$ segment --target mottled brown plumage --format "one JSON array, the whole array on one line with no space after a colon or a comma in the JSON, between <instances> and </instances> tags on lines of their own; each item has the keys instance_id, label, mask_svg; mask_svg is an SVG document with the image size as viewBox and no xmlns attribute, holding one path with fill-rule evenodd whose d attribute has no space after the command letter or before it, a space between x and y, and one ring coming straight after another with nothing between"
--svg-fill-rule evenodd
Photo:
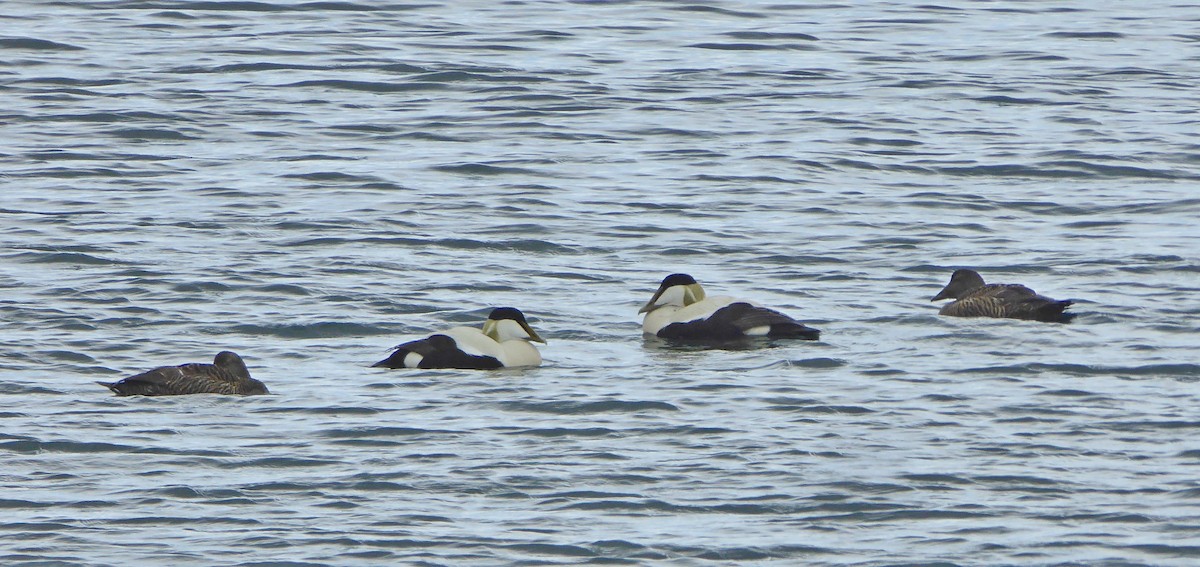
<instances>
[{"instance_id":1,"label":"mottled brown plumage","mask_svg":"<svg viewBox=\"0 0 1200 567\"><path fill-rule=\"evenodd\" d=\"M931 300L957 299L941 308L939 314L948 316L1009 318L1047 322L1066 322L1072 316L1063 312L1074 302L1067 300L1055 300L1038 294L1028 287L1018 284L987 284L977 272L967 269L961 269L954 272L949 283Z\"/></svg>"},{"instance_id":2,"label":"mottled brown plumage","mask_svg":"<svg viewBox=\"0 0 1200 567\"><path fill-rule=\"evenodd\" d=\"M231 351L222 351L215 356L214 364L191 363L177 366L163 366L113 383L97 382L121 396L139 395L152 396L179 395L205 393L244 395L267 394L268 390L263 383L251 377L241 357Z\"/></svg>"}]
</instances>

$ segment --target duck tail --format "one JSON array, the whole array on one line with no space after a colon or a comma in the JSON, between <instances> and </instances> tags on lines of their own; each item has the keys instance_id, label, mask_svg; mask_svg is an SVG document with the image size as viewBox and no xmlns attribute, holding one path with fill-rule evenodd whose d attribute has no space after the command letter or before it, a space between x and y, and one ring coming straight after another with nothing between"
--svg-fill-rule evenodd
<instances>
[{"instance_id":1,"label":"duck tail","mask_svg":"<svg viewBox=\"0 0 1200 567\"><path fill-rule=\"evenodd\" d=\"M372 367L381 367L393 369L406 368L405 359L409 353L409 351L401 348L398 348L389 355L389 357L373 364Z\"/></svg>"},{"instance_id":2,"label":"duck tail","mask_svg":"<svg viewBox=\"0 0 1200 567\"><path fill-rule=\"evenodd\" d=\"M770 326L768 337L810 340L818 340L820 335L820 330L798 323L778 323Z\"/></svg>"},{"instance_id":3,"label":"duck tail","mask_svg":"<svg viewBox=\"0 0 1200 567\"><path fill-rule=\"evenodd\" d=\"M1066 309L1075 303L1070 300L1060 300L1047 303L1038 309L1038 320L1052 322L1066 322L1073 318L1074 313L1065 313Z\"/></svg>"}]
</instances>

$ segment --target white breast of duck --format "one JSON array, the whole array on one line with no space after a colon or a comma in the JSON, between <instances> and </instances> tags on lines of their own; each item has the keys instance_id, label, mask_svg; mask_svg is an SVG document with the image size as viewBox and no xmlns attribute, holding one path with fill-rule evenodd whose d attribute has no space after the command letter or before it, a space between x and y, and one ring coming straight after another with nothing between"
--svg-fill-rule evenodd
<instances>
[{"instance_id":1,"label":"white breast of duck","mask_svg":"<svg viewBox=\"0 0 1200 567\"><path fill-rule=\"evenodd\" d=\"M522 316L521 320L511 319L489 319L485 324L478 343L471 343L474 348L489 349L495 354L488 354L499 359L504 367L537 366L543 362L538 350L530 341L545 342L527 325Z\"/></svg>"},{"instance_id":2,"label":"white breast of duck","mask_svg":"<svg viewBox=\"0 0 1200 567\"><path fill-rule=\"evenodd\" d=\"M647 313L643 322L643 329L644 333L656 335L661 330L669 325L676 323L683 323L708 319L720 309L738 301L737 299L729 296L714 296L683 306L669 303L657 306ZM767 329L763 328L761 334L765 336Z\"/></svg>"}]
</instances>

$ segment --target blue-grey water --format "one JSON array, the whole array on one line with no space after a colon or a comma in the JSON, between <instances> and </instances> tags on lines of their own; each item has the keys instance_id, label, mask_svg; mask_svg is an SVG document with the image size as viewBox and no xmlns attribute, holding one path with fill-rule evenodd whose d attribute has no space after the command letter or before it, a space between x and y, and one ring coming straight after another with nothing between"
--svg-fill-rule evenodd
<instances>
[{"instance_id":1,"label":"blue-grey water","mask_svg":"<svg viewBox=\"0 0 1200 567\"><path fill-rule=\"evenodd\" d=\"M0 7L0 557L2 565L562 565L566 564L987 565L1195 565L1200 559L1200 228L1200 4L1185 1L695 2L50 1L6 0ZM669 272L690 272L712 293L749 297L823 329L822 340L720 350L679 348L643 340L637 310ZM393 345L450 325L478 325L492 306L519 306L547 340L542 368L491 372L370 369ZM1071 324L942 318L929 300L960 266L1076 303ZM207 361L220 349L239 351L272 396L116 397L98 385L160 365Z\"/></svg>"}]
</instances>

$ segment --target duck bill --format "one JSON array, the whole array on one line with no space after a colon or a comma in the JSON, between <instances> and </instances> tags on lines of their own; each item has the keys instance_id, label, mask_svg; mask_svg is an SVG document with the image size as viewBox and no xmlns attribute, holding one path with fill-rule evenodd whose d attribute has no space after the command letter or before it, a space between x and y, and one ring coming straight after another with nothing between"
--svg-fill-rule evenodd
<instances>
[{"instance_id":1,"label":"duck bill","mask_svg":"<svg viewBox=\"0 0 1200 567\"><path fill-rule=\"evenodd\" d=\"M654 295L638 312L639 314L649 312L656 309L660 306L658 303L664 294L668 295L668 299L666 303L671 304L681 300L683 307L704 300L706 296L702 286L698 282L693 284L672 286L664 289L660 288ZM678 296L682 294L681 298Z\"/></svg>"},{"instance_id":2,"label":"duck bill","mask_svg":"<svg viewBox=\"0 0 1200 567\"><path fill-rule=\"evenodd\" d=\"M653 296L644 306L639 309L638 314L646 313L652 311L657 307L656 303L660 298L664 290L660 288Z\"/></svg>"},{"instance_id":3,"label":"duck bill","mask_svg":"<svg viewBox=\"0 0 1200 567\"><path fill-rule=\"evenodd\" d=\"M935 302L940 300L953 298L952 292L949 285L947 286L931 299L931 302Z\"/></svg>"},{"instance_id":4,"label":"duck bill","mask_svg":"<svg viewBox=\"0 0 1200 567\"><path fill-rule=\"evenodd\" d=\"M529 336L527 340L532 341L538 342L546 344L546 341L538 335L538 333L531 328L527 323L523 321L519 321L520 326L522 327Z\"/></svg>"}]
</instances>

